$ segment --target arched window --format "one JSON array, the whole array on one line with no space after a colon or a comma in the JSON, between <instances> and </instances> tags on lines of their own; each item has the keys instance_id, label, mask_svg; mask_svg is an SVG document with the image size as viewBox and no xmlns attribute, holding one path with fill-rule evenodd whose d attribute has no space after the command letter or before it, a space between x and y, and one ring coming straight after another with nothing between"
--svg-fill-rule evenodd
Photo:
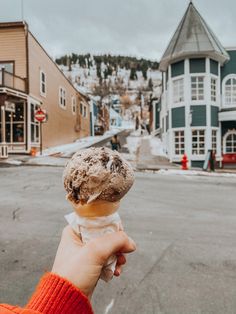
<instances>
[{"instance_id":1,"label":"arched window","mask_svg":"<svg viewBox=\"0 0 236 314\"><path fill-rule=\"evenodd\" d=\"M236 106L236 75L228 75L223 81L223 102L224 106L228 107L231 106Z\"/></svg>"},{"instance_id":2,"label":"arched window","mask_svg":"<svg viewBox=\"0 0 236 314\"><path fill-rule=\"evenodd\" d=\"M232 153L236 153L236 131L229 131L224 137L224 153L228 154Z\"/></svg>"}]
</instances>

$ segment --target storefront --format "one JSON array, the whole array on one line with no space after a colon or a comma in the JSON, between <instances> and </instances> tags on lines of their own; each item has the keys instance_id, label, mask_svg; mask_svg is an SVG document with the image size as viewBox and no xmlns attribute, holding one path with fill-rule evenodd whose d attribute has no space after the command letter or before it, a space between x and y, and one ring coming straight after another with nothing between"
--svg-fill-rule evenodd
<instances>
[{"instance_id":1,"label":"storefront","mask_svg":"<svg viewBox=\"0 0 236 314\"><path fill-rule=\"evenodd\" d=\"M25 99L21 98L11 97L9 95L5 97L5 101L1 103L0 118L0 145L6 145L8 153L29 153L32 147L39 147L40 141L39 122L36 121L34 117L35 112L40 106L39 102L27 97Z\"/></svg>"}]
</instances>

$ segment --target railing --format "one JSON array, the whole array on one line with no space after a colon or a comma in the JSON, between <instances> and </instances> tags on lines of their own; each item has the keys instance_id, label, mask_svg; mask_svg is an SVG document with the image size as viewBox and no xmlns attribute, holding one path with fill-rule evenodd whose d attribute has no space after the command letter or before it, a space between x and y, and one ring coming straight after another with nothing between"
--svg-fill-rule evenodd
<instances>
[{"instance_id":1,"label":"railing","mask_svg":"<svg viewBox=\"0 0 236 314\"><path fill-rule=\"evenodd\" d=\"M20 77L8 72L3 69L0 69L0 87L5 87L12 88L19 91L26 92L26 80Z\"/></svg>"}]
</instances>

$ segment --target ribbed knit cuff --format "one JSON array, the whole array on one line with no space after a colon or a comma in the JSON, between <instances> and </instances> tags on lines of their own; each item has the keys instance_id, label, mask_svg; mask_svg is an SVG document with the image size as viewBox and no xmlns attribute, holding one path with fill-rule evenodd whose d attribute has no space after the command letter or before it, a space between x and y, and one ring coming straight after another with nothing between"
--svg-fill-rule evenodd
<instances>
[{"instance_id":1,"label":"ribbed knit cuff","mask_svg":"<svg viewBox=\"0 0 236 314\"><path fill-rule=\"evenodd\" d=\"M42 278L34 293L29 302L26 306L26 309L34 310L44 314L54 314L52 313L61 314L70 314L74 313L85 314L94 314L90 303L87 297L77 288L71 283L67 280L55 274L51 273L46 273Z\"/></svg>"}]
</instances>

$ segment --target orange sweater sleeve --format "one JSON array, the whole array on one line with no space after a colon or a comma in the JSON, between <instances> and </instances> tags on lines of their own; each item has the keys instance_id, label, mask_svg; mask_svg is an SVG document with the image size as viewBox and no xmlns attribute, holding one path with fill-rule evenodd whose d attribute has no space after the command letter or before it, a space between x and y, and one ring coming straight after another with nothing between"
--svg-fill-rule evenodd
<instances>
[{"instance_id":1,"label":"orange sweater sleeve","mask_svg":"<svg viewBox=\"0 0 236 314\"><path fill-rule=\"evenodd\" d=\"M71 314L75 313L82 314L94 314L90 303L87 297L77 288L71 283L65 279L58 276L58 275L51 273L46 273L42 278L39 284L30 300L27 305L23 308L15 307L8 305L0 305L0 314L8 314L13 313L18 314L38 314L42 313L45 314Z\"/></svg>"}]
</instances>

